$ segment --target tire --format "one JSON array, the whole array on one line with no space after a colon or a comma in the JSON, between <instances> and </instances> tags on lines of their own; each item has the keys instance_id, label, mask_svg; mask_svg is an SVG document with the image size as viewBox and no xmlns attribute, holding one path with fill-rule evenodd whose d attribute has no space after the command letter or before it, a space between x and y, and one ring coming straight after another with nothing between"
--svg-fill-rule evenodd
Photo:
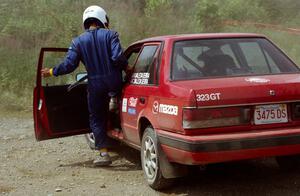
<instances>
[{"instance_id":1,"label":"tire","mask_svg":"<svg viewBox=\"0 0 300 196\"><path fill-rule=\"evenodd\" d=\"M89 134L85 134L85 136L87 143L92 150L95 150L95 140L93 134L94 133L87 133Z\"/></svg>"},{"instance_id":2,"label":"tire","mask_svg":"<svg viewBox=\"0 0 300 196\"><path fill-rule=\"evenodd\" d=\"M160 156L159 152L163 152L159 150L160 146L158 144L157 138L155 134L154 129L151 127L147 127L144 132L142 140L141 149L141 160L142 166L144 173L144 175L147 181L148 185L152 188L156 190L160 190L168 187L172 184L173 180L174 179L167 179L163 177L160 164L159 157Z\"/></svg>"},{"instance_id":3,"label":"tire","mask_svg":"<svg viewBox=\"0 0 300 196\"><path fill-rule=\"evenodd\" d=\"M287 171L299 170L300 168L300 155L292 155L290 156L282 156L276 157L276 160L280 168Z\"/></svg>"}]
</instances>

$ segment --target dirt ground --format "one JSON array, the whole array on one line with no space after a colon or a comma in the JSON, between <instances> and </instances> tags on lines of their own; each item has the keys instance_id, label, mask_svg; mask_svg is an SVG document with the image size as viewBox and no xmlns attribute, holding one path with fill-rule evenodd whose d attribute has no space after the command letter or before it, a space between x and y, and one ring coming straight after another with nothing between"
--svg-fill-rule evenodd
<instances>
[{"instance_id":1,"label":"dirt ground","mask_svg":"<svg viewBox=\"0 0 300 196\"><path fill-rule=\"evenodd\" d=\"M300 195L300 172L296 171L287 172L280 170L273 158L268 159L247 161L214 165L205 169L196 169L188 177L180 179L170 188L161 192L157 192L148 187L145 182L139 159L139 152L123 145L119 145L112 154L114 162L112 166L103 168L94 168L92 163L95 153L89 149L83 136L78 136L41 142L36 142L34 135L32 118L30 114L21 114L17 115L0 115L0 147L1 151L0 162L0 195L54 195L146 195L265 195Z\"/></svg>"}]
</instances>

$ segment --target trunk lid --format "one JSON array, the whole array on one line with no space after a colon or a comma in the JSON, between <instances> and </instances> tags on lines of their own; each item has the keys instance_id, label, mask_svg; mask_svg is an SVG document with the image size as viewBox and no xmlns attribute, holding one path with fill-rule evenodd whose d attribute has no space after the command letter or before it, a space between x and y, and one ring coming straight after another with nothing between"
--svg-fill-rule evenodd
<instances>
[{"instance_id":1,"label":"trunk lid","mask_svg":"<svg viewBox=\"0 0 300 196\"><path fill-rule=\"evenodd\" d=\"M215 106L242 105L247 105L272 103L296 101L300 101L300 74L279 74L281 75L255 76L234 77L228 78L206 79L199 80L183 81L177 83L177 85L182 86L193 90L195 94L195 99L198 107Z\"/></svg>"}]
</instances>

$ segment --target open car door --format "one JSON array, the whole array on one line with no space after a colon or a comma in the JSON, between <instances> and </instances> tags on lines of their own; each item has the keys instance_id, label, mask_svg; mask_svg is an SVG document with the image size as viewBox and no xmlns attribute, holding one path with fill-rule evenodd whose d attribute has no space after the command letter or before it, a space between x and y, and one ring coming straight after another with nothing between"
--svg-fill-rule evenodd
<instances>
[{"instance_id":1,"label":"open car door","mask_svg":"<svg viewBox=\"0 0 300 196\"><path fill-rule=\"evenodd\" d=\"M57 77L42 78L41 73L41 69L46 65L53 66L59 63L65 55L68 49L64 48L41 48L37 69L36 85L34 89L33 108L35 135L38 141L80 134L89 133L89 128L87 98L86 84L80 84L70 91L68 91L68 87L75 82L75 73L69 75Z\"/></svg>"}]
</instances>

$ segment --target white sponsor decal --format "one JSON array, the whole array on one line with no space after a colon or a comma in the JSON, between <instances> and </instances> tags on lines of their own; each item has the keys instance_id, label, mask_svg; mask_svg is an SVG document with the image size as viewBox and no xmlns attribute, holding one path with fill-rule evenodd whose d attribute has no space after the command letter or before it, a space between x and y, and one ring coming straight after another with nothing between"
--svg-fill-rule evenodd
<instances>
[{"instance_id":1,"label":"white sponsor decal","mask_svg":"<svg viewBox=\"0 0 300 196\"><path fill-rule=\"evenodd\" d=\"M178 114L178 106L163 104L159 104L158 100L153 102L152 112L155 114L161 113L166 114L173 115L177 116Z\"/></svg>"},{"instance_id":2,"label":"white sponsor decal","mask_svg":"<svg viewBox=\"0 0 300 196\"><path fill-rule=\"evenodd\" d=\"M122 105L122 112L125 112L126 114L127 110L127 98L123 98Z\"/></svg>"},{"instance_id":3,"label":"white sponsor decal","mask_svg":"<svg viewBox=\"0 0 300 196\"><path fill-rule=\"evenodd\" d=\"M132 77L135 78L144 79L145 78L149 78L150 77L150 73L146 73L148 72L144 73L133 73Z\"/></svg>"},{"instance_id":4,"label":"white sponsor decal","mask_svg":"<svg viewBox=\"0 0 300 196\"><path fill-rule=\"evenodd\" d=\"M136 107L137 103L137 98L131 97L130 96L128 105L131 107Z\"/></svg>"},{"instance_id":5,"label":"white sponsor decal","mask_svg":"<svg viewBox=\"0 0 300 196\"><path fill-rule=\"evenodd\" d=\"M252 78L248 78L244 79L248 82L255 83L267 83L271 81L269 79L261 78L253 77Z\"/></svg>"},{"instance_id":6,"label":"white sponsor decal","mask_svg":"<svg viewBox=\"0 0 300 196\"><path fill-rule=\"evenodd\" d=\"M200 102L209 101L213 101L220 100L221 93L212 93L210 94L197 94L196 97L197 101Z\"/></svg>"},{"instance_id":7,"label":"white sponsor decal","mask_svg":"<svg viewBox=\"0 0 300 196\"><path fill-rule=\"evenodd\" d=\"M176 115L177 117L178 113L178 106L168 105L164 104L160 104L159 107L159 113L169 114L172 115Z\"/></svg>"},{"instance_id":8,"label":"white sponsor decal","mask_svg":"<svg viewBox=\"0 0 300 196\"><path fill-rule=\"evenodd\" d=\"M131 78L131 84L148 84L148 81L150 77L150 73L133 73L132 77Z\"/></svg>"}]
</instances>

